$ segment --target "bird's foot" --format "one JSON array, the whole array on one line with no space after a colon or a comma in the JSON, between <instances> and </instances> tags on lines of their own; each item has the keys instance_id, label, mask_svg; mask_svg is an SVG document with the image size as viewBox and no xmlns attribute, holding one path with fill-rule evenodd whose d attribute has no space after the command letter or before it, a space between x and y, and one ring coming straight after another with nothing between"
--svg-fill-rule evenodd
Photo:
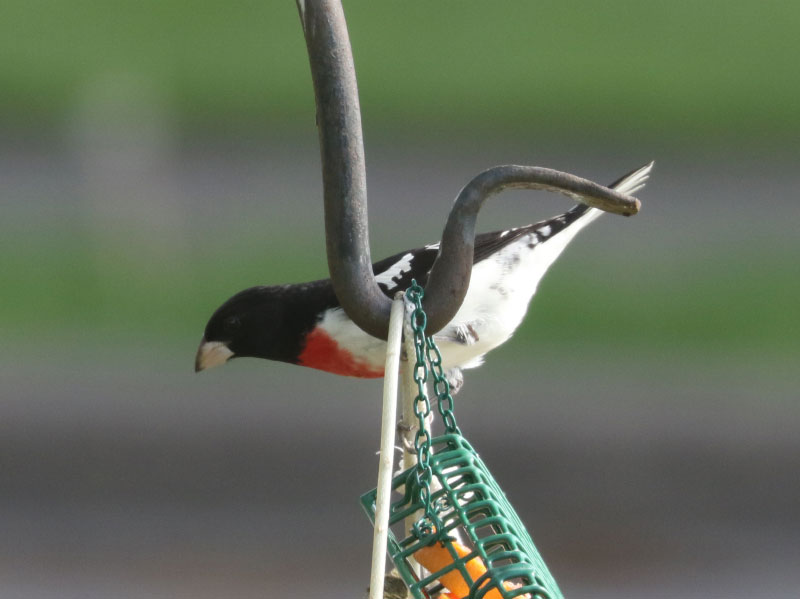
<instances>
[{"instance_id":1,"label":"bird's foot","mask_svg":"<svg viewBox=\"0 0 800 599\"><path fill-rule=\"evenodd\" d=\"M396 428L397 433L401 440L401 444L406 451L410 453L416 453L415 442L416 432L419 428L418 423L408 423L401 421L397 423ZM432 409L425 418L425 425L427 430L431 431L434 418L434 410Z\"/></svg>"},{"instance_id":2,"label":"bird's foot","mask_svg":"<svg viewBox=\"0 0 800 599\"><path fill-rule=\"evenodd\" d=\"M450 387L451 396L457 394L464 384L464 378L463 371L459 368L453 368L445 371L445 377Z\"/></svg>"}]
</instances>

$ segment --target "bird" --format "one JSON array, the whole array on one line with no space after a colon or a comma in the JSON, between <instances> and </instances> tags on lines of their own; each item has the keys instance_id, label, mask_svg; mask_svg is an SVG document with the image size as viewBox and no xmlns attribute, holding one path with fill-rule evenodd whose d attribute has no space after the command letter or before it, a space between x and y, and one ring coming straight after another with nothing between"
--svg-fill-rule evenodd
<instances>
[{"instance_id":1,"label":"bird","mask_svg":"<svg viewBox=\"0 0 800 599\"><path fill-rule=\"evenodd\" d=\"M224 364L233 358L253 357L299 365L351 377L376 378L383 377L386 342L363 331L347 316L336 297L330 279L305 283L251 287L235 294L215 310L207 323L195 359L195 372ZM576 234L603 213L598 209L579 204L561 215L526 226L476 235L471 279L463 303L451 321L433 336L442 353L442 367L454 393L463 383L463 370L479 366L488 352L507 341L522 322L542 277ZM390 298L416 281L424 288L430 270L438 254L439 242L399 253L372 264L377 285ZM650 162L615 181L608 187L631 196L645 185L654 163Z\"/></svg>"}]
</instances>

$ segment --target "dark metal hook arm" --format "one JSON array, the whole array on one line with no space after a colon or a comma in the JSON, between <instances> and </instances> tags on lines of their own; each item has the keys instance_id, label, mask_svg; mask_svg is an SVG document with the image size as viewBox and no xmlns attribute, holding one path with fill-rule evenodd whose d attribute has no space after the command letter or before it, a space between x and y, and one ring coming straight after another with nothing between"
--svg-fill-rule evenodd
<instances>
[{"instance_id":1,"label":"dark metal hook arm","mask_svg":"<svg viewBox=\"0 0 800 599\"><path fill-rule=\"evenodd\" d=\"M564 194L579 202L610 212L627 216L638 212L640 204L637 199L576 176L548 168L525 166L508 165L493 167L474 177L462 190L456 199L443 231L439 254L432 267L425 290L424 305L428 320L429 334L442 328L453 318L464 299L470 280L474 250L475 226L479 210L487 198L506 189L527 189L551 191Z\"/></svg>"},{"instance_id":2,"label":"dark metal hook arm","mask_svg":"<svg viewBox=\"0 0 800 599\"><path fill-rule=\"evenodd\" d=\"M356 77L344 15L339 0L297 0L307 45L314 85L322 162L327 256L334 290L345 312L361 328L370 334L383 339L387 337L391 300L382 293L373 276L369 248L365 165ZM588 205L619 214L629 215L638 212L639 200L573 175L540 167L514 166L499 166L480 173L462 189L449 215L442 238L439 255L433 266L426 288L424 304L428 319L427 333L432 335L447 324L457 312L467 291L472 265L477 214L486 198L507 188L536 189L559 192Z\"/></svg>"}]
</instances>

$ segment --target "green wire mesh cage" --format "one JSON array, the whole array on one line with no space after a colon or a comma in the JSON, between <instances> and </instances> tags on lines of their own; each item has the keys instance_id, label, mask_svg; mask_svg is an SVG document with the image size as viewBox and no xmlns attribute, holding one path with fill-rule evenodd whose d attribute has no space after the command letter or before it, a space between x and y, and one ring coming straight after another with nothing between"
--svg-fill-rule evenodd
<instances>
[{"instance_id":1,"label":"green wire mesh cage","mask_svg":"<svg viewBox=\"0 0 800 599\"><path fill-rule=\"evenodd\" d=\"M419 524L424 512L412 468L396 476L392 481L393 497L389 525L388 551L398 571L416 599L443 597L450 599L505 599L518 598L545 599L563 599L563 596L515 511L483 462L467 440L457 432L432 439L430 461L433 477L430 497L436 523L428 525L426 532L405 533L405 522L412 519ZM374 522L376 491L372 490L361 497L361 502L370 519ZM413 562L421 564L429 572L420 576L416 574Z\"/></svg>"}]
</instances>

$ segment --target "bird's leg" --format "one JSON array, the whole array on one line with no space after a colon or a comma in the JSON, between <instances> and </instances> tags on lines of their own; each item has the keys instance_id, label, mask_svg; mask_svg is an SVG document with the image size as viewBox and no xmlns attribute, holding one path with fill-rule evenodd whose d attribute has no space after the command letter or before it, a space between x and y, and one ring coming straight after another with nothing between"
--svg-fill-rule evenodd
<instances>
[{"instance_id":1,"label":"bird's leg","mask_svg":"<svg viewBox=\"0 0 800 599\"><path fill-rule=\"evenodd\" d=\"M415 424L405 422L401 420L397 424L397 432L401 440L402 446L405 451L411 453L416 453L413 444L413 437L412 432L416 430Z\"/></svg>"},{"instance_id":2,"label":"bird's leg","mask_svg":"<svg viewBox=\"0 0 800 599\"><path fill-rule=\"evenodd\" d=\"M397 431L401 439L401 442L404 450L412 454L416 454L416 450L414 446L414 441L415 433L419 426L415 423L408 424L401 420L397 425ZM430 432L434 417L434 413L432 409L429 414L425 417L426 427Z\"/></svg>"},{"instance_id":3,"label":"bird's leg","mask_svg":"<svg viewBox=\"0 0 800 599\"><path fill-rule=\"evenodd\" d=\"M409 590L397 569L394 569L385 575L384 584L384 599L407 599L411 597L411 594Z\"/></svg>"}]
</instances>

